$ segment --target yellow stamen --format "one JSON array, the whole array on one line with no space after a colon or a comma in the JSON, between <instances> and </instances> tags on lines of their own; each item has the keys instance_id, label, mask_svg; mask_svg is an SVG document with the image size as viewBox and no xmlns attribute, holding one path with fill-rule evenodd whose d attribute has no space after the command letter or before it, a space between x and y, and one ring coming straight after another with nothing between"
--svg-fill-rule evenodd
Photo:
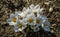
<instances>
[{"instance_id":1,"label":"yellow stamen","mask_svg":"<svg viewBox=\"0 0 60 37\"><path fill-rule=\"evenodd\" d=\"M38 28L35 29L38 30Z\"/></svg>"},{"instance_id":2,"label":"yellow stamen","mask_svg":"<svg viewBox=\"0 0 60 37\"><path fill-rule=\"evenodd\" d=\"M36 26L31 26L34 28Z\"/></svg>"},{"instance_id":3,"label":"yellow stamen","mask_svg":"<svg viewBox=\"0 0 60 37\"><path fill-rule=\"evenodd\" d=\"M37 18L37 12L34 12L34 14Z\"/></svg>"},{"instance_id":4,"label":"yellow stamen","mask_svg":"<svg viewBox=\"0 0 60 37\"><path fill-rule=\"evenodd\" d=\"M13 18L12 21L15 22L16 22L16 18Z\"/></svg>"},{"instance_id":5,"label":"yellow stamen","mask_svg":"<svg viewBox=\"0 0 60 37\"><path fill-rule=\"evenodd\" d=\"M37 18L37 12L38 11L34 10L34 14Z\"/></svg>"},{"instance_id":6,"label":"yellow stamen","mask_svg":"<svg viewBox=\"0 0 60 37\"><path fill-rule=\"evenodd\" d=\"M31 24L33 22L33 18L29 18L28 22L29 21Z\"/></svg>"},{"instance_id":7,"label":"yellow stamen","mask_svg":"<svg viewBox=\"0 0 60 37\"><path fill-rule=\"evenodd\" d=\"M22 28L22 24L21 22L18 26L18 28Z\"/></svg>"},{"instance_id":8,"label":"yellow stamen","mask_svg":"<svg viewBox=\"0 0 60 37\"><path fill-rule=\"evenodd\" d=\"M36 19L36 23L39 24L40 22L40 20Z\"/></svg>"},{"instance_id":9,"label":"yellow stamen","mask_svg":"<svg viewBox=\"0 0 60 37\"><path fill-rule=\"evenodd\" d=\"M23 20L22 19L24 18L20 16L19 19Z\"/></svg>"}]
</instances>

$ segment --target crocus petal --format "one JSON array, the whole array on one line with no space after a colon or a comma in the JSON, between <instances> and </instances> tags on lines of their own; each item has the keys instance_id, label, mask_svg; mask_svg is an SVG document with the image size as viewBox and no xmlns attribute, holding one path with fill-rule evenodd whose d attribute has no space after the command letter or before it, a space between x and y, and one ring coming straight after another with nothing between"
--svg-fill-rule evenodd
<instances>
[{"instance_id":1,"label":"crocus petal","mask_svg":"<svg viewBox=\"0 0 60 37\"><path fill-rule=\"evenodd\" d=\"M31 4L30 7L30 9L33 9L34 8L34 4Z\"/></svg>"},{"instance_id":2,"label":"crocus petal","mask_svg":"<svg viewBox=\"0 0 60 37\"><path fill-rule=\"evenodd\" d=\"M39 13L40 11L40 7L41 6L37 5L30 11Z\"/></svg>"},{"instance_id":3,"label":"crocus petal","mask_svg":"<svg viewBox=\"0 0 60 37\"><path fill-rule=\"evenodd\" d=\"M8 25L12 25L12 23L11 19L9 19L6 21L10 24Z\"/></svg>"},{"instance_id":4,"label":"crocus petal","mask_svg":"<svg viewBox=\"0 0 60 37\"><path fill-rule=\"evenodd\" d=\"M35 27L34 32L36 32L40 30L41 29L37 27L37 31Z\"/></svg>"},{"instance_id":5,"label":"crocus petal","mask_svg":"<svg viewBox=\"0 0 60 37\"><path fill-rule=\"evenodd\" d=\"M10 19L16 16L12 13L11 15L10 13Z\"/></svg>"},{"instance_id":6,"label":"crocus petal","mask_svg":"<svg viewBox=\"0 0 60 37\"><path fill-rule=\"evenodd\" d=\"M42 28L46 31L50 31L50 29L51 28L47 27Z\"/></svg>"},{"instance_id":7,"label":"crocus petal","mask_svg":"<svg viewBox=\"0 0 60 37\"><path fill-rule=\"evenodd\" d=\"M9 19L8 18L7 23L9 23L9 25L14 25L18 22L15 23L11 21L13 20Z\"/></svg>"},{"instance_id":8,"label":"crocus petal","mask_svg":"<svg viewBox=\"0 0 60 37\"><path fill-rule=\"evenodd\" d=\"M17 32L19 31L17 25L14 25L14 31Z\"/></svg>"},{"instance_id":9,"label":"crocus petal","mask_svg":"<svg viewBox=\"0 0 60 37\"><path fill-rule=\"evenodd\" d=\"M17 30L21 31L26 28L24 27L20 28Z\"/></svg>"},{"instance_id":10,"label":"crocus petal","mask_svg":"<svg viewBox=\"0 0 60 37\"><path fill-rule=\"evenodd\" d=\"M40 10L40 14L44 14L43 13L44 8L41 8Z\"/></svg>"},{"instance_id":11,"label":"crocus petal","mask_svg":"<svg viewBox=\"0 0 60 37\"><path fill-rule=\"evenodd\" d=\"M41 19L42 23L44 23L47 19L47 17L43 15L42 14Z\"/></svg>"},{"instance_id":12,"label":"crocus petal","mask_svg":"<svg viewBox=\"0 0 60 37\"><path fill-rule=\"evenodd\" d=\"M22 14L21 13L21 11L17 11L19 12L15 12L15 16Z\"/></svg>"},{"instance_id":13,"label":"crocus petal","mask_svg":"<svg viewBox=\"0 0 60 37\"><path fill-rule=\"evenodd\" d=\"M25 14L31 14L32 13L31 9L27 8L25 12Z\"/></svg>"},{"instance_id":14,"label":"crocus petal","mask_svg":"<svg viewBox=\"0 0 60 37\"><path fill-rule=\"evenodd\" d=\"M24 7L22 11L26 11L27 9Z\"/></svg>"},{"instance_id":15,"label":"crocus petal","mask_svg":"<svg viewBox=\"0 0 60 37\"><path fill-rule=\"evenodd\" d=\"M17 24L13 22L9 22L9 25L14 25Z\"/></svg>"},{"instance_id":16,"label":"crocus petal","mask_svg":"<svg viewBox=\"0 0 60 37\"><path fill-rule=\"evenodd\" d=\"M47 26L50 26L50 22L49 21L45 21L45 23L43 23Z\"/></svg>"},{"instance_id":17,"label":"crocus petal","mask_svg":"<svg viewBox=\"0 0 60 37\"><path fill-rule=\"evenodd\" d=\"M41 6L37 5L33 8L38 9L40 9L40 7Z\"/></svg>"}]
</instances>

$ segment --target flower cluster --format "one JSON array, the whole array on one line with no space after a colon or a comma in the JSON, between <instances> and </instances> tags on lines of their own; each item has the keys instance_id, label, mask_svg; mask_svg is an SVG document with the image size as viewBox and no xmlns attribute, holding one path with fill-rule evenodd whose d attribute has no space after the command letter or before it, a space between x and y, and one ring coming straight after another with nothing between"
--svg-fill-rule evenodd
<instances>
[{"instance_id":1,"label":"flower cluster","mask_svg":"<svg viewBox=\"0 0 60 37\"><path fill-rule=\"evenodd\" d=\"M36 5L32 4L30 6L26 8L24 7L22 11L16 11L14 15L13 12L11 15L10 13L10 18L6 21L10 24L8 25L13 25L14 27L15 32L21 31L25 29L27 26L28 24L32 30L33 29L34 32L39 31L41 25L42 27L45 31L50 31L50 27L49 29L50 24L46 16L44 15L43 14L43 9L42 7L41 9L39 5L34 6Z\"/></svg>"}]
</instances>

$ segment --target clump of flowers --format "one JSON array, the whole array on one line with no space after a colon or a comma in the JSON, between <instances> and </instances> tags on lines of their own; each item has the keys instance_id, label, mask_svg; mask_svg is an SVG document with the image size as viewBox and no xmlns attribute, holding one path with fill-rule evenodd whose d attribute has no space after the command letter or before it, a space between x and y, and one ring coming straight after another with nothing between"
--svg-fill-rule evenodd
<instances>
[{"instance_id":1,"label":"clump of flowers","mask_svg":"<svg viewBox=\"0 0 60 37\"><path fill-rule=\"evenodd\" d=\"M8 25L13 25L14 26L14 30L15 32L22 31L27 28L30 27L34 32L39 31L41 25L42 27L45 31L50 31L50 27L48 26L50 26L50 22L49 22L47 17L44 15L43 14L43 8L39 8L41 7L38 5L34 6L36 5L32 4L30 6L26 8L24 7L22 11L18 11L14 13L16 14L11 13L13 14L10 14L10 18L6 21L10 24Z\"/></svg>"}]
</instances>

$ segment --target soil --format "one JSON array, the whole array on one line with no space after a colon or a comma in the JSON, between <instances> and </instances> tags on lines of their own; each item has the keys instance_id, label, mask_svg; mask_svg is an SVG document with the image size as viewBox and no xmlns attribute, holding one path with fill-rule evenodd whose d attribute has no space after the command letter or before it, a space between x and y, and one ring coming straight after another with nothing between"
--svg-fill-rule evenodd
<instances>
[{"instance_id":1,"label":"soil","mask_svg":"<svg viewBox=\"0 0 60 37\"><path fill-rule=\"evenodd\" d=\"M0 37L60 37L60 0L0 0ZM31 4L33 3L34 4L40 4L40 6L45 8L45 12L44 15L46 15L50 22L51 26L50 25L51 31L49 32L47 32L42 29L40 31L36 32L30 33L26 36L26 33L24 31L20 32L16 32L18 33L14 32L14 27L9 25L6 21L9 17L10 13L14 13L16 11L20 11L24 8L22 7L26 7L30 5ZM51 1L52 3L51 4L46 6L44 3L47 1ZM48 9L51 7L53 7L53 11L51 12L50 13Z\"/></svg>"}]
</instances>

